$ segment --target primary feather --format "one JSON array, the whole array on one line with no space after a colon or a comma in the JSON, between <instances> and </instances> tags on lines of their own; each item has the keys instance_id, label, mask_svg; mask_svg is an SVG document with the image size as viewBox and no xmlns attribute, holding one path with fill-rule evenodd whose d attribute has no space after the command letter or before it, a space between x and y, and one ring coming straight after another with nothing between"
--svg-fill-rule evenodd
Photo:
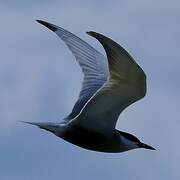
<instances>
[{"instance_id":1,"label":"primary feather","mask_svg":"<svg viewBox=\"0 0 180 180\"><path fill-rule=\"evenodd\" d=\"M108 68L107 59L99 52L87 43L72 33L62 28L52 24L46 22L41 20L36 20L40 23L44 25L53 31L63 40L75 57L81 68L84 75L84 77L81 90L79 96L79 97L73 108L72 112L66 118L66 120L69 120L77 116L85 104L90 98L106 81L108 77Z\"/></svg>"}]
</instances>

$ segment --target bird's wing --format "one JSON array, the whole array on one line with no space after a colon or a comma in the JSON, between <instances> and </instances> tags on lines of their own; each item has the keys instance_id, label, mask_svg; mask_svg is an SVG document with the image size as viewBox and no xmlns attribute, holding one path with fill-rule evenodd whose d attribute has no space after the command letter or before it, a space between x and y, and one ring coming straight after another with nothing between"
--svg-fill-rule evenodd
<instances>
[{"instance_id":1,"label":"bird's wing","mask_svg":"<svg viewBox=\"0 0 180 180\"><path fill-rule=\"evenodd\" d=\"M146 76L144 72L140 67L129 54L129 53L118 44L112 40L98 33L94 32L86 32L90 35L94 37L101 43L105 50L107 55L109 67L109 73L110 73L108 81L96 92L86 104L83 108L78 116L74 120L74 122L77 122L84 127L89 128L96 130L105 132L109 130L114 130L119 114L128 106L138 100L144 97L146 93Z\"/></svg>"},{"instance_id":2,"label":"bird's wing","mask_svg":"<svg viewBox=\"0 0 180 180\"><path fill-rule=\"evenodd\" d=\"M83 107L86 103L91 97L107 80L109 74L108 67L107 59L100 53L87 43L75 35L68 31L62 28L44 21L38 20L36 21L38 22L45 26L57 34L65 43L74 55L82 70L84 74L84 80L83 78L82 88L80 92L79 97L77 101L74 106L72 111L67 118L64 119L69 120L77 116L80 112Z\"/></svg>"}]
</instances>

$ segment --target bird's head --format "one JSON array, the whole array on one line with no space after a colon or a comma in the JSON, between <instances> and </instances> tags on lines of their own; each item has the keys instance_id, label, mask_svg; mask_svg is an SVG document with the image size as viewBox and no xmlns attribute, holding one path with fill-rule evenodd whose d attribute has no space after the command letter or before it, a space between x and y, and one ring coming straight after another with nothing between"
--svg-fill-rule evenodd
<instances>
[{"instance_id":1,"label":"bird's head","mask_svg":"<svg viewBox=\"0 0 180 180\"><path fill-rule=\"evenodd\" d=\"M129 146L129 149L142 148L152 150L157 150L151 146L141 142L138 138L131 134L125 132L119 131L120 134L123 139L124 143L128 146L127 147Z\"/></svg>"}]
</instances>

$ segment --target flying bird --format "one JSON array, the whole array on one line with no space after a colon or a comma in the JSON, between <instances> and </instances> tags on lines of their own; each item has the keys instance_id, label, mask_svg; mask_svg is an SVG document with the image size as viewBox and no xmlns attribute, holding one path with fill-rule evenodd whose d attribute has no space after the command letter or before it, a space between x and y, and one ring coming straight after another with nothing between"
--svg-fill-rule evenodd
<instances>
[{"instance_id":1,"label":"flying bird","mask_svg":"<svg viewBox=\"0 0 180 180\"><path fill-rule=\"evenodd\" d=\"M152 150L156 149L142 142L135 136L126 132L120 131L115 128L120 113L128 106L144 97L146 93L146 76L143 70L135 61L125 49L111 39L99 33L91 31L86 33L89 35L97 39L101 43L105 50L107 57L106 57L80 38L68 31L62 28L47 22L38 19L37 22L43 25L58 35L60 38L68 47L75 57L82 70L84 77L81 90L79 94L79 97L73 108L71 113L60 122L56 123L50 122L29 122L23 121L23 122L38 126L40 128L49 131L59 137L73 144L86 149L96 151L114 153L122 152L138 148L143 148Z\"/></svg>"}]
</instances>

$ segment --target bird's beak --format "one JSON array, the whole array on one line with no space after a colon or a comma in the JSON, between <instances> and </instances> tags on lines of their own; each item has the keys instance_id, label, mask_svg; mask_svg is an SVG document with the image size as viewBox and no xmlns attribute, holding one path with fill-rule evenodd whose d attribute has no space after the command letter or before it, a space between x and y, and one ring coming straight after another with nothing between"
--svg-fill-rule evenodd
<instances>
[{"instance_id":1,"label":"bird's beak","mask_svg":"<svg viewBox=\"0 0 180 180\"><path fill-rule=\"evenodd\" d=\"M157 150L151 146L147 145L148 144L141 143L140 146L142 148L153 150Z\"/></svg>"}]
</instances>

